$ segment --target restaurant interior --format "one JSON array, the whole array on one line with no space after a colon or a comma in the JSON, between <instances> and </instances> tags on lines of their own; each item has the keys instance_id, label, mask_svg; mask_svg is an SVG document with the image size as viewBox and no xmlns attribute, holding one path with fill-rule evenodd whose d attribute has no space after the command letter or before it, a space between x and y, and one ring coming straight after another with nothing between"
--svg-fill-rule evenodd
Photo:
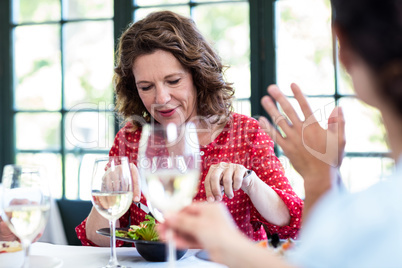
<instances>
[{"instance_id":1,"label":"restaurant interior","mask_svg":"<svg viewBox=\"0 0 402 268\"><path fill-rule=\"evenodd\" d=\"M52 200L52 212L44 234L40 241L68 245L82 245L73 229L85 219L92 207L90 191L93 161L96 157L108 155L116 134L124 122L116 113L114 103L116 98L113 89L113 77L116 47L120 36L130 23L137 21L154 11L169 10L192 18L201 32L217 51L227 69L225 79L233 83L235 90L233 106L235 112L253 117L268 116L260 104L260 99L267 94L266 87L274 82L295 105L290 86L292 82L298 83L309 101L320 124L325 128L330 111L337 105L341 106L347 119L345 156L340 172L346 188L353 192L358 192L389 176L394 168L394 163L389 154L378 112L356 99L350 79L340 65L337 55L337 41L331 33L331 13L329 0L83 0L2 0L0 6L0 167L11 164L44 166L49 181ZM294 190L300 198L304 198L303 181L279 147L275 145L275 151Z\"/></svg>"}]
</instances>

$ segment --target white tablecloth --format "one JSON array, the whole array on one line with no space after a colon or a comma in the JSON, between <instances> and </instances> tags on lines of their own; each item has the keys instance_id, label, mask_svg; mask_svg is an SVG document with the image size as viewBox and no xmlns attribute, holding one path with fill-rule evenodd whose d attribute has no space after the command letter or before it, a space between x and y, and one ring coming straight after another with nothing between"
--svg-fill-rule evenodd
<instances>
[{"instance_id":1,"label":"white tablecloth","mask_svg":"<svg viewBox=\"0 0 402 268\"><path fill-rule=\"evenodd\" d=\"M61 259L63 263L62 267L69 268L78 268L82 267L89 268L94 267L98 268L107 264L110 256L110 248L87 247L81 246L76 246L56 245L47 243L37 242L31 245L31 255L52 256ZM117 256L119 263L133 268L150 267L167 267L167 262L147 262L140 256L135 248L126 248L117 248ZM211 262L202 260L194 255L200 250L194 249L190 249L181 260L177 261L176 267L193 267L224 268L225 266ZM46 267L45 263L42 267Z\"/></svg>"}]
</instances>

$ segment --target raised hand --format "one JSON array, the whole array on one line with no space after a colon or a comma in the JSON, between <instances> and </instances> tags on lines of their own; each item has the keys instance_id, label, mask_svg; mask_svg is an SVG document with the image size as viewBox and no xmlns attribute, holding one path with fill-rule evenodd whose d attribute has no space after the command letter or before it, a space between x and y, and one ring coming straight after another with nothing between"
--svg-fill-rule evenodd
<instances>
[{"instance_id":1,"label":"raised hand","mask_svg":"<svg viewBox=\"0 0 402 268\"><path fill-rule=\"evenodd\" d=\"M259 121L261 126L273 139L280 146L295 168L305 180L306 199L307 203L311 200L311 204L307 204L307 209L311 205L325 192L331 187L332 180L335 180L337 176L336 168L340 166L344 152L345 142L345 124L341 108L337 107L333 110L328 120L328 129L323 129L318 122L301 90L296 84L292 84L291 88L296 99L299 104L305 118L304 121L299 118L296 112L288 100L280 91L276 85L271 85L268 89L269 95L280 104L285 114L281 114L271 98L267 96L263 97L261 101L264 108L270 115L274 123L282 129L283 135L269 123L267 119L262 117Z\"/></svg>"}]
</instances>

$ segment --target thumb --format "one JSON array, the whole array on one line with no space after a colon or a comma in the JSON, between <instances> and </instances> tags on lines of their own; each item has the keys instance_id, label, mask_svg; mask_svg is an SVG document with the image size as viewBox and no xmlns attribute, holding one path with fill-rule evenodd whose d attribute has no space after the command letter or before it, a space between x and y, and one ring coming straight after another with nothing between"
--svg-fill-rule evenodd
<instances>
[{"instance_id":1,"label":"thumb","mask_svg":"<svg viewBox=\"0 0 402 268\"><path fill-rule=\"evenodd\" d=\"M339 134L344 134L345 122L343 113L342 108L337 106L337 107L334 108L329 117L328 122L328 127L329 131L334 132L339 132Z\"/></svg>"},{"instance_id":2,"label":"thumb","mask_svg":"<svg viewBox=\"0 0 402 268\"><path fill-rule=\"evenodd\" d=\"M341 107L335 107L333 111L332 111L328 120L328 131L333 134L337 136L338 144L338 164L336 165L340 166L342 162L343 155L346 142L345 133L345 121L343 111Z\"/></svg>"}]
</instances>

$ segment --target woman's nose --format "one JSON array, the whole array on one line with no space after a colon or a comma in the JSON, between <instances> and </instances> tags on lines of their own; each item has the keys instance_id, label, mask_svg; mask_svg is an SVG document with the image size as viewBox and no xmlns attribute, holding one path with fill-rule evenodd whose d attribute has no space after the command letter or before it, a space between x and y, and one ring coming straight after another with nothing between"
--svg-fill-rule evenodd
<instances>
[{"instance_id":1,"label":"woman's nose","mask_svg":"<svg viewBox=\"0 0 402 268\"><path fill-rule=\"evenodd\" d=\"M169 102L171 98L170 93L168 88L163 85L159 85L161 86L156 86L156 90L155 103L158 104L165 104Z\"/></svg>"}]
</instances>

